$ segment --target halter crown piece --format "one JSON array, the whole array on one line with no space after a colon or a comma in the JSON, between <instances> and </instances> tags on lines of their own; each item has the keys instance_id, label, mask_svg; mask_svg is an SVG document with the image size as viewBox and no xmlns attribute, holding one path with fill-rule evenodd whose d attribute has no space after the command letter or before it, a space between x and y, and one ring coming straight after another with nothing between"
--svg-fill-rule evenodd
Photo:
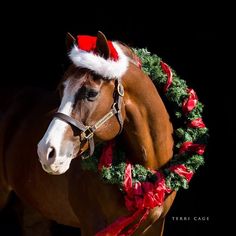
<instances>
[{"instance_id":1,"label":"halter crown piece","mask_svg":"<svg viewBox=\"0 0 236 236\"><path fill-rule=\"evenodd\" d=\"M107 59L100 55L98 49L97 51L96 43L98 39L97 37L84 35L78 35L77 38L77 42L69 53L69 56L75 66L88 69L101 76L106 79L120 79L125 73L128 67L128 59L119 46L117 42L107 41L110 53L109 54L109 58Z\"/></svg>"}]
</instances>

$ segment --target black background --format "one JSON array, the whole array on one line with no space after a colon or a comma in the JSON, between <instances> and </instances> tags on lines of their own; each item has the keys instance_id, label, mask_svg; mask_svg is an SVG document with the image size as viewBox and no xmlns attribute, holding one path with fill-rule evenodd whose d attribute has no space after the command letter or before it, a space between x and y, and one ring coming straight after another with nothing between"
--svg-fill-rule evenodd
<instances>
[{"instance_id":1,"label":"black background","mask_svg":"<svg viewBox=\"0 0 236 236\"><path fill-rule=\"evenodd\" d=\"M1 56L2 62L0 86L7 89L11 87L22 87L30 85L54 90L63 73L66 64L65 35L68 31L75 35L80 34L96 35L97 30L101 30L111 40L119 40L133 47L146 47L152 52L157 54L177 72L180 77L186 80L189 86L195 89L201 102L205 105L204 114L204 120L210 131L210 137L206 155L206 165L200 168L193 179L188 190L180 190L174 204L167 217L165 235L207 235L212 232L229 229L225 223L231 221L231 217L227 214L231 208L231 192L233 188L229 181L233 175L233 148L235 137L235 128L233 124L233 110L235 106L233 102L234 87L232 83L235 76L233 70L230 55L233 56L231 44L232 40L230 33L233 29L229 6L203 5L192 4L192 6L185 5L176 7L170 3L164 6L158 3L150 5L144 2L137 4L131 8L121 4L110 2L106 4L95 3L84 4L68 2L53 5L21 4L11 3L13 4L1 9L7 14L1 17ZM9 218L0 217L5 220L2 224L2 228L6 229L6 224L12 225ZM209 217L208 221L193 221L193 217ZM191 217L190 221L173 220L173 217L185 217ZM67 229L62 227L57 231L57 235L62 235L62 231Z\"/></svg>"}]
</instances>

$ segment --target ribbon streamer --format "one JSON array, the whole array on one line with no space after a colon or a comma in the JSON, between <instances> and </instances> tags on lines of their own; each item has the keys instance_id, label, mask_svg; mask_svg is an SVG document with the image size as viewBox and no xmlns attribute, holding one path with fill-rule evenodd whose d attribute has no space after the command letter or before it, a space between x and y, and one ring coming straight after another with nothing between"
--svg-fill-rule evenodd
<instances>
[{"instance_id":1,"label":"ribbon streamer","mask_svg":"<svg viewBox=\"0 0 236 236\"><path fill-rule=\"evenodd\" d=\"M172 83L173 77L172 72L170 68L167 64L162 61L160 61L160 66L161 64L162 69L167 75L167 81L163 89L164 91L164 93L166 93L169 87Z\"/></svg>"}]
</instances>

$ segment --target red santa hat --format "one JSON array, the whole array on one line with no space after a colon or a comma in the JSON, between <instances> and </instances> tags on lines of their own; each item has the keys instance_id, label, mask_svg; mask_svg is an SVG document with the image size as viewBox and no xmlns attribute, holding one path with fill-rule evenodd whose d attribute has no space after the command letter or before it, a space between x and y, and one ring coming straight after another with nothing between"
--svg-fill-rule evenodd
<instances>
[{"instance_id":1,"label":"red santa hat","mask_svg":"<svg viewBox=\"0 0 236 236\"><path fill-rule=\"evenodd\" d=\"M103 77L106 79L110 79L121 78L125 73L128 67L128 59L122 50L116 42L106 41L109 49L109 57L106 59L98 53L96 45L97 37L90 36L84 35L78 35L77 38L77 42L69 53L69 56L72 61L77 67L86 68Z\"/></svg>"}]
</instances>

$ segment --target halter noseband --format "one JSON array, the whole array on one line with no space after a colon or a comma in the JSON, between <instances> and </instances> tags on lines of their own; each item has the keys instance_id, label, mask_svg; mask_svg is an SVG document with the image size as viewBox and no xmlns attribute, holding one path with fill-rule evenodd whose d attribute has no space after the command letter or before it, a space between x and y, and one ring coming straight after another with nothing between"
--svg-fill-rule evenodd
<instances>
[{"instance_id":1,"label":"halter noseband","mask_svg":"<svg viewBox=\"0 0 236 236\"><path fill-rule=\"evenodd\" d=\"M120 126L119 134L120 134L123 128L123 121L121 113L121 106L122 98L124 95L124 90L123 86L120 81L117 78L115 81L115 87L113 96L114 98L114 102L110 111L99 120L93 125L84 125L82 122L78 121L70 116L67 115L59 112L56 112L54 116L58 118L81 131L80 135L81 139L81 141L86 140L87 142L88 140L90 152L89 150L89 156L83 156L82 154L82 158L85 159L91 156L92 156L95 147L94 142L93 135L94 137L94 132L100 127L108 120L115 115L116 116Z\"/></svg>"}]
</instances>

